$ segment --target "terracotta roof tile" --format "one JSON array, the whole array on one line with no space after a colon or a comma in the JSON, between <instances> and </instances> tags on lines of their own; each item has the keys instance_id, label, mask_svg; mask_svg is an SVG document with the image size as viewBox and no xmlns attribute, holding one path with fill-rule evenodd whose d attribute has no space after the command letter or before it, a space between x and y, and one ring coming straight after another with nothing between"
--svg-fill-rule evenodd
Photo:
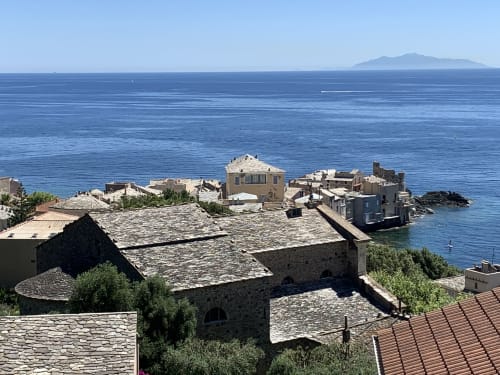
<instances>
[{"instance_id":1,"label":"terracotta roof tile","mask_svg":"<svg viewBox=\"0 0 500 375\"><path fill-rule=\"evenodd\" d=\"M386 375L403 374L500 374L500 286L491 291L479 294L473 297L455 304L412 318L408 321L397 324L390 328L379 331L374 342L380 368L378 373Z\"/></svg>"}]
</instances>

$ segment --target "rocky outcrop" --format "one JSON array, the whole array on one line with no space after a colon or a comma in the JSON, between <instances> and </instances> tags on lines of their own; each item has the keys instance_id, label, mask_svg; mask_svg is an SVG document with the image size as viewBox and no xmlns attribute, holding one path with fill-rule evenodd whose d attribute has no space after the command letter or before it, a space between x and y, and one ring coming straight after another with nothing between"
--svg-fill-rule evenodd
<instances>
[{"instance_id":1,"label":"rocky outcrop","mask_svg":"<svg viewBox=\"0 0 500 375\"><path fill-rule=\"evenodd\" d=\"M417 212L425 212L427 208L432 207L438 206L457 207L468 207L471 202L460 194L455 192L447 191L435 191L431 192L428 192L421 196L415 196L414 199Z\"/></svg>"}]
</instances>

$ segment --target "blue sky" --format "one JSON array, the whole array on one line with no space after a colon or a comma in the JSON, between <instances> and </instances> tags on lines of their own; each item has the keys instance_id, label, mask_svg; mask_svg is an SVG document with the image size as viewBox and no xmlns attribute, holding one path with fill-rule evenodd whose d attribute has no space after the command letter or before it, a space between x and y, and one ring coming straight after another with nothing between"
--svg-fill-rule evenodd
<instances>
[{"instance_id":1,"label":"blue sky","mask_svg":"<svg viewBox=\"0 0 500 375\"><path fill-rule=\"evenodd\" d=\"M412 52L439 57L466 58L500 68L500 1L428 0L361 1L335 0L274 0L206 0L202 1L178 0L145 0L141 1L115 0L0 0L0 72L114 72L278 70L310 70L348 67L356 63L383 55L394 56Z\"/></svg>"}]
</instances>

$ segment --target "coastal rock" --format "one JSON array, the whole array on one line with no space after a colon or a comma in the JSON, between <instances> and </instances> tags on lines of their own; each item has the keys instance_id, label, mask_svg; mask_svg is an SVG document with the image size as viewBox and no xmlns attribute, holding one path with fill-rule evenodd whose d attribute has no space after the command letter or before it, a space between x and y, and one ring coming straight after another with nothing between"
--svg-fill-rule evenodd
<instances>
[{"instance_id":1,"label":"coastal rock","mask_svg":"<svg viewBox=\"0 0 500 375\"><path fill-rule=\"evenodd\" d=\"M429 207L437 206L458 207L469 207L471 201L460 194L455 192L447 191L431 191L433 192L428 192L421 196L415 196L414 199L417 212L426 212Z\"/></svg>"}]
</instances>

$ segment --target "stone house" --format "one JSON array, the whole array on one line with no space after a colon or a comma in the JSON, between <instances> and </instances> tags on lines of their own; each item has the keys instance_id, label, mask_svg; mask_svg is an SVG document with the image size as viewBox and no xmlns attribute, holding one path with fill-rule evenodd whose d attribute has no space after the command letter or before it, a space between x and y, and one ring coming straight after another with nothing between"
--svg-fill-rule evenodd
<instances>
[{"instance_id":1,"label":"stone house","mask_svg":"<svg viewBox=\"0 0 500 375\"><path fill-rule=\"evenodd\" d=\"M356 284L358 277L366 272L365 262L367 237L360 232L354 235L355 229L340 217L333 217L326 208L279 210L217 218L211 217L196 204L103 213L89 213L66 227L64 231L37 248L37 265L39 274L59 266L64 273L74 276L108 260L113 263L132 280L139 280L158 274L170 284L175 296L188 298L198 309L197 333L200 337L224 339L253 337L264 343L269 341L271 328L272 300L274 293L287 286L343 278L351 279Z\"/></svg>"},{"instance_id":2,"label":"stone house","mask_svg":"<svg viewBox=\"0 0 500 375\"><path fill-rule=\"evenodd\" d=\"M65 231L37 249L38 269L39 274L59 265L64 272L74 276L106 261L113 263L132 280L139 280L157 274L164 278L171 286L176 297L186 297L198 307L198 335L207 338L226 338L237 337L243 340L250 337L265 338L269 336L269 300L270 296L269 279L271 272L253 257L234 246L221 226L195 203L177 206L103 213L90 213L67 227Z\"/></svg>"},{"instance_id":3,"label":"stone house","mask_svg":"<svg viewBox=\"0 0 500 375\"><path fill-rule=\"evenodd\" d=\"M67 314L25 316L0 316L0 374L83 374L136 375L138 371L137 318L136 312L120 312L116 313Z\"/></svg>"},{"instance_id":4,"label":"stone house","mask_svg":"<svg viewBox=\"0 0 500 375\"><path fill-rule=\"evenodd\" d=\"M0 194L3 194L16 195L18 190L21 186L21 185L20 181L11 177L0 177Z\"/></svg>"},{"instance_id":5,"label":"stone house","mask_svg":"<svg viewBox=\"0 0 500 375\"><path fill-rule=\"evenodd\" d=\"M325 171L322 177L322 187L328 189L346 188L349 191L361 191L363 179L363 173L356 168L349 172L345 171L337 171L334 169Z\"/></svg>"},{"instance_id":6,"label":"stone house","mask_svg":"<svg viewBox=\"0 0 500 375\"><path fill-rule=\"evenodd\" d=\"M243 193L247 193L257 195L260 202L270 201L271 202L281 202L284 200L285 184L285 171L264 162L252 156L247 154L234 159L230 163L226 165L226 197L234 194Z\"/></svg>"},{"instance_id":7,"label":"stone house","mask_svg":"<svg viewBox=\"0 0 500 375\"><path fill-rule=\"evenodd\" d=\"M18 282L36 275L37 273L37 265L36 246L46 241L62 231L66 225L78 219L78 217L62 213L52 212L47 213L34 217L30 220L24 222L0 232L0 287L9 288L14 287Z\"/></svg>"}]
</instances>

